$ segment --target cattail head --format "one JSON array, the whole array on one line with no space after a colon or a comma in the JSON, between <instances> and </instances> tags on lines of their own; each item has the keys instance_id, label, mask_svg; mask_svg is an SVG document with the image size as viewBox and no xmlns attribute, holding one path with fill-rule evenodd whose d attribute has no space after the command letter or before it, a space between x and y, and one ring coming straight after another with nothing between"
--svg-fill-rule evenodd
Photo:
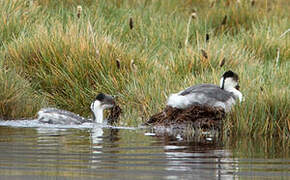
<instances>
[{"instance_id":1,"label":"cattail head","mask_svg":"<svg viewBox=\"0 0 290 180\"><path fill-rule=\"evenodd\" d=\"M82 6L78 5L77 8L77 17L80 18L82 11Z\"/></svg>"},{"instance_id":2,"label":"cattail head","mask_svg":"<svg viewBox=\"0 0 290 180\"><path fill-rule=\"evenodd\" d=\"M227 19L227 15L225 15L222 21L221 25L226 25Z\"/></svg>"},{"instance_id":3,"label":"cattail head","mask_svg":"<svg viewBox=\"0 0 290 180\"><path fill-rule=\"evenodd\" d=\"M120 60L118 59L116 59L116 65L119 70L120 68Z\"/></svg>"},{"instance_id":4,"label":"cattail head","mask_svg":"<svg viewBox=\"0 0 290 180\"><path fill-rule=\"evenodd\" d=\"M178 48L181 49L182 48L182 44L179 40L178 44Z\"/></svg>"},{"instance_id":5,"label":"cattail head","mask_svg":"<svg viewBox=\"0 0 290 180\"><path fill-rule=\"evenodd\" d=\"M129 21L129 25L130 29L133 29L134 28L133 21L132 17L130 17Z\"/></svg>"},{"instance_id":6,"label":"cattail head","mask_svg":"<svg viewBox=\"0 0 290 180\"><path fill-rule=\"evenodd\" d=\"M255 4L255 0L251 0L251 5L254 6Z\"/></svg>"},{"instance_id":7,"label":"cattail head","mask_svg":"<svg viewBox=\"0 0 290 180\"><path fill-rule=\"evenodd\" d=\"M197 19L198 16L197 15L196 11L193 11L191 14L191 18L193 19Z\"/></svg>"},{"instance_id":8,"label":"cattail head","mask_svg":"<svg viewBox=\"0 0 290 180\"><path fill-rule=\"evenodd\" d=\"M137 65L136 67L135 63L133 58L130 63L130 67L132 71L136 72L137 70Z\"/></svg>"},{"instance_id":9,"label":"cattail head","mask_svg":"<svg viewBox=\"0 0 290 180\"><path fill-rule=\"evenodd\" d=\"M229 6L231 2L229 1L231 0L227 0L225 3L226 6Z\"/></svg>"},{"instance_id":10,"label":"cattail head","mask_svg":"<svg viewBox=\"0 0 290 180\"><path fill-rule=\"evenodd\" d=\"M210 8L211 8L215 5L216 1L217 0L210 0Z\"/></svg>"},{"instance_id":11,"label":"cattail head","mask_svg":"<svg viewBox=\"0 0 290 180\"><path fill-rule=\"evenodd\" d=\"M203 49L201 49L202 56L206 59L208 59L208 55L206 51Z\"/></svg>"},{"instance_id":12,"label":"cattail head","mask_svg":"<svg viewBox=\"0 0 290 180\"><path fill-rule=\"evenodd\" d=\"M225 59L224 57L220 63L220 67L223 67L225 63Z\"/></svg>"},{"instance_id":13,"label":"cattail head","mask_svg":"<svg viewBox=\"0 0 290 180\"><path fill-rule=\"evenodd\" d=\"M206 42L208 42L210 38L209 34L207 32L206 34Z\"/></svg>"}]
</instances>

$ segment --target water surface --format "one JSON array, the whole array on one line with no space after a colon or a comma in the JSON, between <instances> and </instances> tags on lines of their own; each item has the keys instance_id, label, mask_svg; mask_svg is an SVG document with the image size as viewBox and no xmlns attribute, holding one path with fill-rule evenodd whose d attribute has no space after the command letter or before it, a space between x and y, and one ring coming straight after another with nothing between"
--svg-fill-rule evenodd
<instances>
[{"instance_id":1,"label":"water surface","mask_svg":"<svg viewBox=\"0 0 290 180\"><path fill-rule=\"evenodd\" d=\"M289 142L263 138L258 139L232 138L217 138L203 137L186 139L179 136L157 135L146 129L130 128L115 128L96 126L89 124L77 127L59 127L43 125L37 126L36 122L30 123L25 121L10 123L0 121L0 179L18 180L55 179L82 179L86 180L97 179L250 179L290 179Z\"/></svg>"}]
</instances>

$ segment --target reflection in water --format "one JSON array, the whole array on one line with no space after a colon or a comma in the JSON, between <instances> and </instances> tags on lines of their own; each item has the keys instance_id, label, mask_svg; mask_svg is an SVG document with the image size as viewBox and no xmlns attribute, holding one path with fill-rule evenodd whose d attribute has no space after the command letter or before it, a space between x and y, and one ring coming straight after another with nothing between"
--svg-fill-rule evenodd
<instances>
[{"instance_id":1,"label":"reflection in water","mask_svg":"<svg viewBox=\"0 0 290 180\"><path fill-rule=\"evenodd\" d=\"M282 176L286 180L290 175L289 142L285 141L279 142L274 139L259 139L227 138L223 139L211 137L185 138L178 136L174 136L166 135L158 136L152 133L145 133L144 130L131 130L104 128L98 127L80 129L46 128L17 128L0 126L0 171L1 179L22 179L26 180L43 179L70 179L74 178L87 180L92 179L210 179L260 178L267 177L280 179Z\"/></svg>"},{"instance_id":2,"label":"reflection in water","mask_svg":"<svg viewBox=\"0 0 290 180\"><path fill-rule=\"evenodd\" d=\"M198 150L198 151L194 150L187 152L179 152L175 150L168 150L168 146L165 153L170 161L168 161L168 165L166 169L169 171L178 171L191 172L194 174L195 178L202 179L213 177L215 177L218 179L233 179L235 176L237 161L234 161L231 157L231 151L225 150L208 150L202 151ZM178 176L169 176L168 179L178 179ZM193 176L189 174L185 177L189 179Z\"/></svg>"},{"instance_id":3,"label":"reflection in water","mask_svg":"<svg viewBox=\"0 0 290 180\"><path fill-rule=\"evenodd\" d=\"M102 128L98 127L95 127L90 130L91 148L92 157L91 160L91 164L90 168L94 168L92 169L98 168L99 161L100 162L102 161L98 160L98 154L102 153L102 151L103 145L102 147L103 136L104 132Z\"/></svg>"},{"instance_id":4,"label":"reflection in water","mask_svg":"<svg viewBox=\"0 0 290 180\"><path fill-rule=\"evenodd\" d=\"M101 127L95 127L91 129L90 132L90 136L92 147L96 149L101 149L102 147L101 143L102 145L102 143L104 131L103 130Z\"/></svg>"},{"instance_id":5,"label":"reflection in water","mask_svg":"<svg viewBox=\"0 0 290 180\"><path fill-rule=\"evenodd\" d=\"M165 133L163 132L161 136L160 134L156 138L160 139L164 148L164 152L168 161L166 168L169 171L185 172L184 178L188 179L192 178L192 174L198 179L233 179L245 176L247 177L251 176L276 178L280 179L281 176L290 176L289 169L290 171L289 148L284 148L289 146L289 141L279 142L284 145L279 147L279 143L273 146L273 140L264 142L259 139L249 139L249 140L241 138L237 139L230 138L214 137L209 138L205 136L192 137L192 139L184 138L180 138L179 134ZM278 158L278 162L276 161L264 159L265 157L269 157L269 153L273 157ZM166 179L178 179L180 175L168 175ZM271 149L272 151L265 154L261 157L260 154L261 148L266 152L266 150ZM238 157L242 153L245 157ZM186 171L193 173L186 175ZM258 160L255 156L260 157ZM270 144L270 148L266 146ZM232 147L239 146L234 149ZM156 145L154 142L152 146ZM236 151L239 147L239 151Z\"/></svg>"},{"instance_id":6,"label":"reflection in water","mask_svg":"<svg viewBox=\"0 0 290 180\"><path fill-rule=\"evenodd\" d=\"M113 149L117 149L118 145L117 141L121 138L118 137L118 129L105 129L105 132L102 128L98 127L95 127L90 130L91 146L91 151L92 155L91 162L91 168L94 169L101 167L100 164L103 164L101 160L102 154L103 153L116 154L119 152ZM110 163L117 163L117 160L112 161L108 161L108 159L114 159L114 156L107 156L107 157L106 161ZM111 149L111 150L104 152L103 151L109 149Z\"/></svg>"},{"instance_id":7,"label":"reflection in water","mask_svg":"<svg viewBox=\"0 0 290 180\"><path fill-rule=\"evenodd\" d=\"M191 174L185 173L184 178L191 179L193 175L198 179L208 179L212 178L217 179L232 179L236 177L235 172L238 172L237 164L238 162L232 158L232 154L230 150L224 148L220 137L213 137L209 138L205 136L203 137L197 137L190 139L184 140L184 138L180 138L180 136L176 135L164 134L163 132L162 136L156 137L162 139L164 150L165 155L166 153L166 159L168 159L166 169L168 171L187 172L191 172ZM177 175L166 176L166 179L177 179L180 177ZM156 144L152 144L153 146Z\"/></svg>"}]
</instances>

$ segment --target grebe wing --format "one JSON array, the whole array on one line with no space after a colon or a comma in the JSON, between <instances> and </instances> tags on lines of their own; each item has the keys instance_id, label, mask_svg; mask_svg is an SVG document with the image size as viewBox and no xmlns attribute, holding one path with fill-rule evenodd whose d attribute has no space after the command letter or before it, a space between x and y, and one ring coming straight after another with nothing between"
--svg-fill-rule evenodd
<instances>
[{"instance_id":1,"label":"grebe wing","mask_svg":"<svg viewBox=\"0 0 290 180\"><path fill-rule=\"evenodd\" d=\"M81 124L85 122L89 122L89 120L81 116L76 114L69 111L59 109L55 108L42 108L38 113L38 119L40 122L52 124Z\"/></svg>"},{"instance_id":2,"label":"grebe wing","mask_svg":"<svg viewBox=\"0 0 290 180\"><path fill-rule=\"evenodd\" d=\"M219 88L219 86L212 84L198 84L200 85L195 85L188 88L178 93L180 95L181 95L185 96L194 92L198 90L205 89L213 89L211 88L215 89Z\"/></svg>"},{"instance_id":3,"label":"grebe wing","mask_svg":"<svg viewBox=\"0 0 290 180\"><path fill-rule=\"evenodd\" d=\"M232 98L235 98L233 94L233 93L226 91L220 88L219 86L211 84L202 84L200 85L196 85L188 88L183 91L180 92L179 95L188 96L189 96L192 94L198 94L202 95L208 99L209 99L226 102L227 101Z\"/></svg>"}]
</instances>

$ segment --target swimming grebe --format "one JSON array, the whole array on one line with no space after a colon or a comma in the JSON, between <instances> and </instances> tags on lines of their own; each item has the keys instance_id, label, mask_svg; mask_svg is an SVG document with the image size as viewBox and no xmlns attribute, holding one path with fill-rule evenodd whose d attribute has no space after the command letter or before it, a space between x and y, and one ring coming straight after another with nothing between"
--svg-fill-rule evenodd
<instances>
[{"instance_id":1,"label":"swimming grebe","mask_svg":"<svg viewBox=\"0 0 290 180\"><path fill-rule=\"evenodd\" d=\"M239 79L237 74L229 70L222 75L220 82L220 86L212 84L203 84L192 86L180 92L175 94L171 94L168 100L167 105L171 107L181 109L185 109L193 105L206 105L212 107L219 107L223 108L225 112L230 112L231 108L235 103L236 99L239 99L240 103L242 100L242 94L239 90L239 86L238 81Z\"/></svg>"},{"instance_id":2,"label":"swimming grebe","mask_svg":"<svg viewBox=\"0 0 290 180\"><path fill-rule=\"evenodd\" d=\"M38 119L40 122L52 124L65 124L63 125L81 124L87 122L91 122L104 123L103 117L103 113L104 109L113 108L115 104L114 98L111 96L106 94L100 93L99 93L94 100L91 105L90 108L92 112L93 118L92 120L88 119L85 118L69 111L59 109L55 108L45 108L41 109L38 113Z\"/></svg>"}]
</instances>

